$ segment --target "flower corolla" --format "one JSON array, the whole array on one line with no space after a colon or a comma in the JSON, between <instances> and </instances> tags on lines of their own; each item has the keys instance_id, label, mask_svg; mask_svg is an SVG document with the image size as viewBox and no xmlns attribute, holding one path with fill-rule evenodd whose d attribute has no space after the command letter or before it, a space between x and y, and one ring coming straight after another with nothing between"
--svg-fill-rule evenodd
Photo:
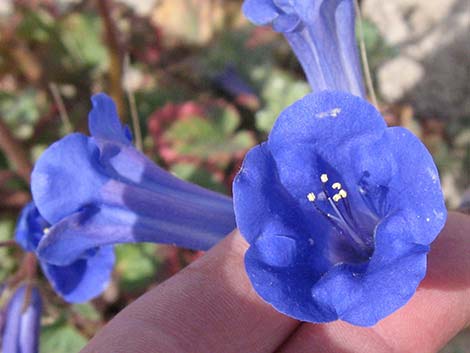
<instances>
[{"instance_id":1,"label":"flower corolla","mask_svg":"<svg viewBox=\"0 0 470 353\"><path fill-rule=\"evenodd\" d=\"M356 325L370 326L398 309L410 299L426 272L426 258L430 244L445 224L446 212L437 169L427 149L411 132L401 127L387 127L378 111L362 98L343 92L324 91L308 95L284 110L276 122L266 142L250 150L234 183L234 203L237 225L250 246L245 256L246 271L255 289L261 297L281 312L300 320L319 323L340 319Z\"/></svg>"}]
</instances>

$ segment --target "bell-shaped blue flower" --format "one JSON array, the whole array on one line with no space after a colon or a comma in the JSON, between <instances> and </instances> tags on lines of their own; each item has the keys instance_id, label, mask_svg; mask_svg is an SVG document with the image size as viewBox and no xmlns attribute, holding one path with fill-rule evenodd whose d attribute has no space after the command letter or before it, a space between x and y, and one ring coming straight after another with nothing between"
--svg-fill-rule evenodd
<instances>
[{"instance_id":1,"label":"bell-shaped blue flower","mask_svg":"<svg viewBox=\"0 0 470 353\"><path fill-rule=\"evenodd\" d=\"M355 16L353 0L244 0L243 11L246 17L255 24L260 25L271 24L275 31L283 33L300 62L314 92L328 89L348 92L361 97L365 96L355 34Z\"/></svg>"},{"instance_id":2,"label":"bell-shaped blue flower","mask_svg":"<svg viewBox=\"0 0 470 353\"><path fill-rule=\"evenodd\" d=\"M40 243L38 249L39 257L49 263L63 266L94 253L103 246L117 243L136 242L149 242L166 243L197 250L206 250L235 228L235 223L232 200L227 197L181 180L160 168L132 146L129 130L121 125L113 101L103 93L92 97L93 108L89 116L90 137L77 133L69 135L49 147L38 160L32 174L32 192L34 201L40 213L47 222L54 225Z\"/></svg>"},{"instance_id":3,"label":"bell-shaped blue flower","mask_svg":"<svg viewBox=\"0 0 470 353\"><path fill-rule=\"evenodd\" d=\"M2 344L2 352L7 353L37 353L39 350L40 320L42 305L40 294L37 288L33 286L21 285L15 292L13 296L10 300L7 308L5 326L3 331Z\"/></svg>"},{"instance_id":4,"label":"bell-shaped blue flower","mask_svg":"<svg viewBox=\"0 0 470 353\"><path fill-rule=\"evenodd\" d=\"M259 295L281 312L300 320L319 323L339 319L361 326L372 325L401 307L410 299L426 272L426 258L429 247L445 223L446 213L437 170L429 153L420 141L407 129L399 127L387 128L382 117L374 107L361 98L343 92L326 91L308 95L283 111L275 124L267 142L253 148L247 155L240 171L234 182L234 204L238 228L251 246L245 256L246 270L253 285Z\"/></svg>"},{"instance_id":5,"label":"bell-shaped blue flower","mask_svg":"<svg viewBox=\"0 0 470 353\"><path fill-rule=\"evenodd\" d=\"M40 259L39 262L44 274L55 291L68 302L85 302L101 294L110 282L115 260L114 253L112 246L105 246L95 250L84 254L78 259L65 266L57 266ZM15 233L16 240L22 247L26 251L35 253L39 243L43 237L55 229L40 214L32 201L23 208L18 221Z\"/></svg>"}]
</instances>

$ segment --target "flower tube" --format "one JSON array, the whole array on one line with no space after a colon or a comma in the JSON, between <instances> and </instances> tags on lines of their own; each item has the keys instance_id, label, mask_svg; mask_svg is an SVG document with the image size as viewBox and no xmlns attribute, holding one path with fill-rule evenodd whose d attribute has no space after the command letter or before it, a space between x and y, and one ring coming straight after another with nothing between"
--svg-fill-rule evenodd
<instances>
[{"instance_id":1,"label":"flower tube","mask_svg":"<svg viewBox=\"0 0 470 353\"><path fill-rule=\"evenodd\" d=\"M299 320L318 323L340 319L356 325L371 326L404 305L412 296L426 272L426 258L430 245L444 225L447 214L440 186L438 172L429 153L420 141L407 129L399 127L388 128L377 110L365 100L344 92L325 91L308 95L284 110L276 122L266 142L250 150L233 185L235 213L238 227L250 246L245 256L246 269L253 286L260 296L279 311Z\"/></svg>"},{"instance_id":2,"label":"flower tube","mask_svg":"<svg viewBox=\"0 0 470 353\"><path fill-rule=\"evenodd\" d=\"M70 264L78 259L93 253L102 246L120 243L137 242L149 242L166 243L197 250L207 250L235 228L235 223L232 202L230 198L181 180L160 168L132 146L129 131L120 124L113 101L103 93L92 97L93 108L89 115L89 127L91 137L76 133L67 136L50 146L37 162L32 174L32 192L34 201L41 215L48 223L53 225L39 243L38 250L40 258L51 264L62 266Z\"/></svg>"},{"instance_id":3,"label":"flower tube","mask_svg":"<svg viewBox=\"0 0 470 353\"><path fill-rule=\"evenodd\" d=\"M23 285L16 290L7 307L5 325L3 333L2 346L2 352L9 353L9 352L22 353L37 353L39 349L40 320L42 304L41 298L37 287L30 287Z\"/></svg>"},{"instance_id":4,"label":"flower tube","mask_svg":"<svg viewBox=\"0 0 470 353\"><path fill-rule=\"evenodd\" d=\"M361 97L365 95L355 35L355 16L353 0L245 0L243 6L243 12L250 21L257 25L264 25L271 24L274 30L283 34L289 43L301 64L313 91L319 91L328 89L348 92Z\"/></svg>"}]
</instances>

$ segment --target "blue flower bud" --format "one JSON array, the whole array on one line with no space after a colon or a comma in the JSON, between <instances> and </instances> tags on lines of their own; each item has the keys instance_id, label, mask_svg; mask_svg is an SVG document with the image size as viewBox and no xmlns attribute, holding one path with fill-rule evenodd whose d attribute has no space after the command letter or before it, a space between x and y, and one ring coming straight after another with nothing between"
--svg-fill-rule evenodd
<instances>
[{"instance_id":1,"label":"blue flower bud","mask_svg":"<svg viewBox=\"0 0 470 353\"><path fill-rule=\"evenodd\" d=\"M25 284L18 288L9 302L6 313L6 319L2 341L2 352L7 353L37 353L39 349L40 319L42 306L41 298L37 287L30 287Z\"/></svg>"}]
</instances>

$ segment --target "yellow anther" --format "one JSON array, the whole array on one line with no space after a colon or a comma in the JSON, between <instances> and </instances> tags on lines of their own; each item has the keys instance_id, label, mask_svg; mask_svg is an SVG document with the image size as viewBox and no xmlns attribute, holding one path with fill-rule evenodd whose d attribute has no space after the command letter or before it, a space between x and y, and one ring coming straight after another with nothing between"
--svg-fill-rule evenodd
<instances>
[{"instance_id":1,"label":"yellow anther","mask_svg":"<svg viewBox=\"0 0 470 353\"><path fill-rule=\"evenodd\" d=\"M334 195L333 196L332 198L334 202L339 202L339 200L343 197L338 193Z\"/></svg>"},{"instance_id":2,"label":"yellow anther","mask_svg":"<svg viewBox=\"0 0 470 353\"><path fill-rule=\"evenodd\" d=\"M313 202L315 201L316 197L314 193L312 192L310 192L307 196L308 201Z\"/></svg>"},{"instance_id":3,"label":"yellow anther","mask_svg":"<svg viewBox=\"0 0 470 353\"><path fill-rule=\"evenodd\" d=\"M341 197L342 198L346 198L347 196L347 192L343 189L341 189L338 193Z\"/></svg>"},{"instance_id":4,"label":"yellow anther","mask_svg":"<svg viewBox=\"0 0 470 353\"><path fill-rule=\"evenodd\" d=\"M340 190L342 187L341 183L337 182L335 182L334 184L333 182L332 188L338 190Z\"/></svg>"},{"instance_id":5,"label":"yellow anther","mask_svg":"<svg viewBox=\"0 0 470 353\"><path fill-rule=\"evenodd\" d=\"M328 178L327 174L322 174L320 177L322 183L324 183L328 182Z\"/></svg>"},{"instance_id":6,"label":"yellow anther","mask_svg":"<svg viewBox=\"0 0 470 353\"><path fill-rule=\"evenodd\" d=\"M43 231L44 235L45 235L49 234L50 230L50 228L47 228L47 227L43 229Z\"/></svg>"}]
</instances>

